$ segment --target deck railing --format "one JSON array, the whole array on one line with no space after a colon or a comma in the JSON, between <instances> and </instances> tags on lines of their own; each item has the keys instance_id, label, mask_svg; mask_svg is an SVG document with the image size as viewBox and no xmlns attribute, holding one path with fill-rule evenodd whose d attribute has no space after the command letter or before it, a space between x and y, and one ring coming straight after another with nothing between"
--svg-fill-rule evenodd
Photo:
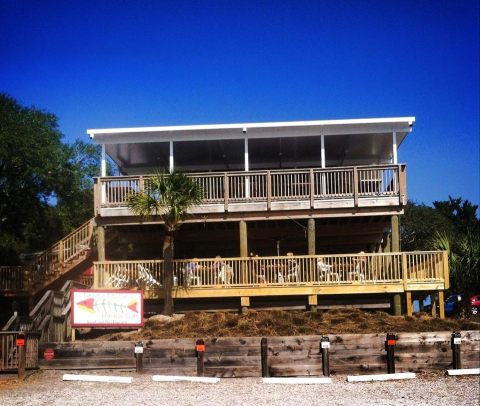
<instances>
[{"instance_id":1,"label":"deck railing","mask_svg":"<svg viewBox=\"0 0 480 406\"><path fill-rule=\"evenodd\" d=\"M448 284L448 266L444 252L409 252L407 253L390 253L374 254L368 253L340 255L293 256L242 258L224 258L181 260L174 260L174 286L178 288L216 288L224 286L235 287L265 287L335 285L349 285L425 283L435 282ZM107 261L94 263L94 270L96 277L95 287L116 289L139 288L148 291L155 291L162 286L164 274L164 263L161 259L147 261Z\"/></svg>"},{"instance_id":2,"label":"deck railing","mask_svg":"<svg viewBox=\"0 0 480 406\"><path fill-rule=\"evenodd\" d=\"M18 369L18 348L16 345L16 340L20 332L17 331L13 332L8 332L0 331L0 371L13 371ZM27 333L21 332L25 334L26 348L26 369L38 368L38 345L40 333L34 332L29 332Z\"/></svg>"},{"instance_id":3,"label":"deck railing","mask_svg":"<svg viewBox=\"0 0 480 406\"><path fill-rule=\"evenodd\" d=\"M358 199L376 197L398 197L400 204L406 204L406 192L405 165L388 165L306 169L238 172L222 172L190 174L201 186L204 194L202 204L225 204L225 210L230 203L243 203L289 201L308 201L349 198L358 203ZM96 209L105 208L126 207L129 196L147 189L152 175L139 176L105 177L96 179L95 195Z\"/></svg>"},{"instance_id":4,"label":"deck railing","mask_svg":"<svg viewBox=\"0 0 480 406\"><path fill-rule=\"evenodd\" d=\"M92 247L94 220L91 219L43 252L25 266L15 267L0 266L0 292L26 292L34 294L43 288L45 284L52 281L65 272L78 259L89 251Z\"/></svg>"}]
</instances>

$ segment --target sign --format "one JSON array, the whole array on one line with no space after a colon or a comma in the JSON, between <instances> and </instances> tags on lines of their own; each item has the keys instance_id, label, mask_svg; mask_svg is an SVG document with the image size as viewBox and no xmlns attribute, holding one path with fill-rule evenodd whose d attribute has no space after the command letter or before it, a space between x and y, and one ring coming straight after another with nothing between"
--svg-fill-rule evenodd
<instances>
[{"instance_id":1,"label":"sign","mask_svg":"<svg viewBox=\"0 0 480 406\"><path fill-rule=\"evenodd\" d=\"M454 337L453 341L454 345L460 345L461 343L461 338L459 337Z\"/></svg>"},{"instance_id":2,"label":"sign","mask_svg":"<svg viewBox=\"0 0 480 406\"><path fill-rule=\"evenodd\" d=\"M197 344L196 347L196 351L199 352L205 352L205 345L203 344Z\"/></svg>"},{"instance_id":3,"label":"sign","mask_svg":"<svg viewBox=\"0 0 480 406\"><path fill-rule=\"evenodd\" d=\"M144 350L143 352L144 349L143 346L135 346L134 349L134 353L137 354L143 354Z\"/></svg>"},{"instance_id":4,"label":"sign","mask_svg":"<svg viewBox=\"0 0 480 406\"><path fill-rule=\"evenodd\" d=\"M387 340L387 344L388 346L392 346L396 345L396 340L392 339L388 339L390 340Z\"/></svg>"},{"instance_id":5,"label":"sign","mask_svg":"<svg viewBox=\"0 0 480 406\"><path fill-rule=\"evenodd\" d=\"M71 327L140 327L144 325L143 309L144 309L143 291L133 290L92 290L74 289L71 294L71 302L72 316Z\"/></svg>"},{"instance_id":6,"label":"sign","mask_svg":"<svg viewBox=\"0 0 480 406\"><path fill-rule=\"evenodd\" d=\"M23 338L17 338L16 341L16 345L17 347L24 346L25 346L25 339Z\"/></svg>"},{"instance_id":7,"label":"sign","mask_svg":"<svg viewBox=\"0 0 480 406\"><path fill-rule=\"evenodd\" d=\"M326 341L321 341L321 348L330 348L330 342Z\"/></svg>"},{"instance_id":8,"label":"sign","mask_svg":"<svg viewBox=\"0 0 480 406\"><path fill-rule=\"evenodd\" d=\"M44 350L44 359L46 360L50 360L54 359L54 350L50 348L48 348Z\"/></svg>"}]
</instances>

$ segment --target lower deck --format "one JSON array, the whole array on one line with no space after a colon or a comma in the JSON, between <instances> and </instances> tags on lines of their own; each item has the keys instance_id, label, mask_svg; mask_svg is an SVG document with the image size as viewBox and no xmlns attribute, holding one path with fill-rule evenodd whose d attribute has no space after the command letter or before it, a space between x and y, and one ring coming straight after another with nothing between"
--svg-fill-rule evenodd
<instances>
[{"instance_id":1,"label":"lower deck","mask_svg":"<svg viewBox=\"0 0 480 406\"><path fill-rule=\"evenodd\" d=\"M367 253L336 255L314 255L241 258L217 258L178 260L173 261L173 299L239 298L242 307L250 307L250 298L257 298L299 296L307 297L309 305L316 306L321 296L350 295L394 295L404 293L406 297L407 312L411 314L411 298L413 292L442 292L448 288L448 260L445 252L405 252L401 253ZM166 264L161 260L137 260L135 261L103 261L94 263L94 288L109 289L142 289L146 299L161 299L163 295L163 284Z\"/></svg>"}]
</instances>

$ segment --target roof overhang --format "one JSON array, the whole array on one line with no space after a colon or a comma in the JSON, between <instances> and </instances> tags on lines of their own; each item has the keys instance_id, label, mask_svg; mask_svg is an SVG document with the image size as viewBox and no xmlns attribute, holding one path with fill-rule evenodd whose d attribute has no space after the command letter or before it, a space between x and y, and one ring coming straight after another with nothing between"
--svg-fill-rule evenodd
<instances>
[{"instance_id":1,"label":"roof overhang","mask_svg":"<svg viewBox=\"0 0 480 406\"><path fill-rule=\"evenodd\" d=\"M231 139L246 138L264 138L297 137L325 135L325 136L336 135L361 134L389 133L396 132L398 146L411 130L415 121L415 117L396 117L394 118L383 118L305 121L281 122L249 123L200 125L176 126L141 127L101 129L88 129L87 133L97 144L136 143L144 143L174 141Z\"/></svg>"},{"instance_id":2,"label":"roof overhang","mask_svg":"<svg viewBox=\"0 0 480 406\"><path fill-rule=\"evenodd\" d=\"M147 127L100 129L86 130L95 143L105 145L106 152L117 164L122 174L148 173L156 168L169 168L169 143L173 142L175 167L185 171L228 170L242 170L244 166L244 140L249 139L249 151L250 169L263 169L313 167L320 165L321 136L324 136L326 162L326 166L337 166L386 163L392 160L392 132L396 134L397 148L412 129L416 117L399 117L395 118L382 118L256 123Z\"/></svg>"}]
</instances>

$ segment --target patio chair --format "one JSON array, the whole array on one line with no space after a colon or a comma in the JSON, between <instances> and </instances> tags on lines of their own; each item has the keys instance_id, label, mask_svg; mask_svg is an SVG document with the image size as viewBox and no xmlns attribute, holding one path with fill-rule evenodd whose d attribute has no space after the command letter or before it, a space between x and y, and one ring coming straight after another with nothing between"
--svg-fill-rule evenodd
<instances>
[{"instance_id":1,"label":"patio chair","mask_svg":"<svg viewBox=\"0 0 480 406\"><path fill-rule=\"evenodd\" d=\"M318 280L321 281L325 281L329 282L334 279L339 283L340 279L338 272L332 272L333 266L328 264L324 262L321 259L317 261L317 266Z\"/></svg>"},{"instance_id":2,"label":"patio chair","mask_svg":"<svg viewBox=\"0 0 480 406\"><path fill-rule=\"evenodd\" d=\"M196 273L197 272L192 269L187 269L186 272L187 282L187 286L196 285L201 285L201 276Z\"/></svg>"},{"instance_id":3,"label":"patio chair","mask_svg":"<svg viewBox=\"0 0 480 406\"><path fill-rule=\"evenodd\" d=\"M299 275L300 267L296 261L297 260L289 260L288 263L288 268L286 278L287 282L299 282Z\"/></svg>"},{"instance_id":4,"label":"patio chair","mask_svg":"<svg viewBox=\"0 0 480 406\"><path fill-rule=\"evenodd\" d=\"M155 286L161 286L160 282L157 281L152 275L149 269L138 263L137 267L138 273L137 284L143 284L148 287Z\"/></svg>"},{"instance_id":5,"label":"patio chair","mask_svg":"<svg viewBox=\"0 0 480 406\"><path fill-rule=\"evenodd\" d=\"M231 266L224 264L223 263L218 271L217 278L217 279L220 283L225 284L231 284L233 279L233 270Z\"/></svg>"}]
</instances>

